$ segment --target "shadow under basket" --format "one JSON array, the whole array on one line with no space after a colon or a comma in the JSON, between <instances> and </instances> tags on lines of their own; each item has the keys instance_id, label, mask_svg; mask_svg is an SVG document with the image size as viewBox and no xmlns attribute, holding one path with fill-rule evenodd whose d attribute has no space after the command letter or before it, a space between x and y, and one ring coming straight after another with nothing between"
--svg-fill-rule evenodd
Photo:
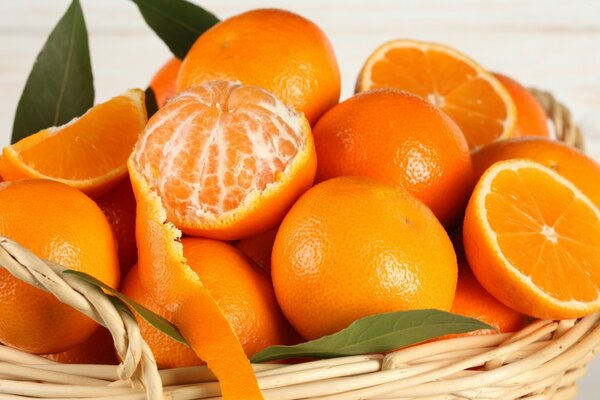
<instances>
[{"instance_id":1,"label":"shadow under basket","mask_svg":"<svg viewBox=\"0 0 600 400\"><path fill-rule=\"evenodd\" d=\"M576 381L585 374L586 368L600 348L600 312L578 320L537 320L517 333L461 337L422 344L384 355L377 354L335 358L292 365L260 364L253 365L261 390L267 400L322 399L372 399L423 400L496 399L561 400L574 398L577 392ZM128 313L115 307L99 289L71 275L59 273L65 268L50 262L41 260L25 248L7 238L0 237L0 265L21 280L53 293L59 300L76 308L110 330L118 353L123 361L120 366L84 365L66 365L0 345L0 399L96 399L135 400L168 398L174 400L219 398L220 390L216 379L206 367L158 370L151 351L142 338L135 319ZM557 138L572 146L583 148L582 136L572 121L570 112L548 93L533 89L554 126Z\"/></svg>"}]
</instances>

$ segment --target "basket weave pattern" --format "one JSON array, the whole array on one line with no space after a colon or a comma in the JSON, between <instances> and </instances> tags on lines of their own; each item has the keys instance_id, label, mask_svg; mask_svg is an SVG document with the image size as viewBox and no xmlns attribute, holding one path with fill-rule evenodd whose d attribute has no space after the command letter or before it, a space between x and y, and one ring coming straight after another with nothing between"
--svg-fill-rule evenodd
<instances>
[{"instance_id":1,"label":"basket weave pattern","mask_svg":"<svg viewBox=\"0 0 600 400\"><path fill-rule=\"evenodd\" d=\"M575 398L576 381L584 375L588 364L600 349L600 312L578 320L549 321L539 319L517 333L462 337L431 342L383 355L370 355L343 357L291 365L265 364L252 365L265 398L272 400L320 399L357 399L438 400L493 399L563 400ZM158 370L153 355L141 336L137 323L130 313L116 307L99 289L71 275L61 273L65 268L51 262L40 259L28 250L7 238L0 237L0 265L21 280L52 293L61 301L74 307L109 329L122 362L120 366L66 365L0 345L0 399L76 399L157 400L165 398L176 400L218 398L221 393L214 375L205 367ZM532 89L550 116L558 140L583 149L582 135L572 121L570 112L548 93Z\"/></svg>"}]
</instances>

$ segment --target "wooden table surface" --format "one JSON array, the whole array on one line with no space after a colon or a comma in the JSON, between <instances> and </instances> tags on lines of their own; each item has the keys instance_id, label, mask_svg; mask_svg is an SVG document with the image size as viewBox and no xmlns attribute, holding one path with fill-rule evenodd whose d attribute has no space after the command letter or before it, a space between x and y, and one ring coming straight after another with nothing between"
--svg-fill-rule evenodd
<instances>
[{"instance_id":1,"label":"wooden table surface","mask_svg":"<svg viewBox=\"0 0 600 400\"><path fill-rule=\"evenodd\" d=\"M335 48L342 74L343 84L342 98L350 97L359 68L369 53L386 40L401 37L445 43L465 52L490 70L504 72L525 84L550 90L570 107L585 133L588 153L600 161L600 1L587 0L493 1L444 1L342 0L330 1L318 0L288 1L196 0L219 17L224 18L256 7L277 7L292 10L314 21L328 34ZM168 50L144 23L132 2L125 0L81 0L89 32L97 101L103 101L131 87L146 87L155 70L170 56ZM51 29L68 5L69 0L0 0L0 144L5 146L9 141L15 108L34 59ZM581 385L579 400L596 400L600 398L600 360L596 360Z\"/></svg>"}]
</instances>

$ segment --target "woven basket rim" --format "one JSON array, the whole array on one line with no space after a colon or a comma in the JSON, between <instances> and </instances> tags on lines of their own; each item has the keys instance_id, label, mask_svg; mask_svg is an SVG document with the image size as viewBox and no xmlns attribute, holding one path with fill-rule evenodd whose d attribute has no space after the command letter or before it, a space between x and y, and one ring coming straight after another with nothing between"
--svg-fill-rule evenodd
<instances>
[{"instance_id":1,"label":"woven basket rim","mask_svg":"<svg viewBox=\"0 0 600 400\"><path fill-rule=\"evenodd\" d=\"M309 399L413 399L446 400L472 398L507 399L526 398L532 400L574 398L576 391L575 381L585 374L587 365L600 349L600 312L577 320L537 320L515 334L502 333L446 339L414 346L384 355L376 354L325 359L292 365L278 364L253 364L259 385L266 398L284 400ZM159 370L149 347L143 339L136 321L129 312L116 308L98 288L71 275L62 273L64 267L40 258L14 241L0 236L0 265L17 278L53 294L62 302L70 305L107 328L112 334L117 352L122 360L120 366L82 365L60 364L45 358L0 345L0 398L20 399L27 398L145 399L158 400L166 396L174 400L214 398L220 396L220 389L215 377L206 366ZM583 150L583 138L568 109L547 92L531 89L547 112L558 140Z\"/></svg>"}]
</instances>

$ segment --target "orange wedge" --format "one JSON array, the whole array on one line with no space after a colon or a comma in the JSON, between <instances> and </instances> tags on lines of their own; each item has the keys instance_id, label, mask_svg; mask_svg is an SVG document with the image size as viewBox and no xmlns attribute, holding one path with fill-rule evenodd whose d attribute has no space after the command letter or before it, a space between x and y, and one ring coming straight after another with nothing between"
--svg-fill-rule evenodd
<instances>
[{"instance_id":1,"label":"orange wedge","mask_svg":"<svg viewBox=\"0 0 600 400\"><path fill-rule=\"evenodd\" d=\"M532 161L522 160L510 160L496 163L485 172L476 186L466 212L463 231L465 249L470 264L478 280L488 291L505 304L514 309L530 316L549 319L565 319L578 318L600 310L600 210L572 183L551 169Z\"/></svg>"},{"instance_id":2,"label":"orange wedge","mask_svg":"<svg viewBox=\"0 0 600 400\"><path fill-rule=\"evenodd\" d=\"M144 92L138 89L132 89L90 109L83 116L74 119L65 125L45 129L23 139L15 144L4 148L0 162L0 174L4 180L10 181L37 178L52 179L76 188L95 198L107 192L118 184L127 174L127 159L140 133L146 124L147 118L144 102Z\"/></svg>"},{"instance_id":3,"label":"orange wedge","mask_svg":"<svg viewBox=\"0 0 600 400\"><path fill-rule=\"evenodd\" d=\"M358 77L356 88L357 92L380 88L396 88L408 91L419 96L445 111L459 126L463 132L471 149L475 149L495 140L511 137L517 118L515 105L509 93L499 81L475 62L457 51L441 45L408 40L393 40L381 46L369 56Z\"/></svg>"}]
</instances>

